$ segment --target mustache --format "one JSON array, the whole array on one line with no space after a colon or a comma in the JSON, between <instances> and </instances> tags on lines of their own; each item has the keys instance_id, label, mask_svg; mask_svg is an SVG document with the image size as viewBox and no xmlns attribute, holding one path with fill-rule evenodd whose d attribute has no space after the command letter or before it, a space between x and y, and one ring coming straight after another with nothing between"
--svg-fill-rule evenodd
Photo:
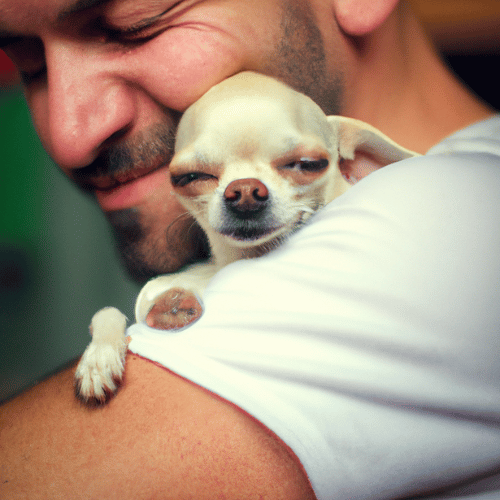
<instances>
[{"instance_id":1,"label":"mustache","mask_svg":"<svg viewBox=\"0 0 500 500\"><path fill-rule=\"evenodd\" d=\"M91 164L72 171L70 175L72 179L81 189L91 191L97 187L108 189L146 173L169 164L174 154L176 128L165 124L157 124L144 131L139 132L135 137L112 144L104 149Z\"/></svg>"}]
</instances>

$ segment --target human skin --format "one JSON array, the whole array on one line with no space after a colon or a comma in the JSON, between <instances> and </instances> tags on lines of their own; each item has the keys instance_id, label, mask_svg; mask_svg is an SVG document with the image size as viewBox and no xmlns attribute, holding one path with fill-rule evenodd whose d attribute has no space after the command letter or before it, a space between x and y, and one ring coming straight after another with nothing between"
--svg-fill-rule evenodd
<instances>
[{"instance_id":1,"label":"human skin","mask_svg":"<svg viewBox=\"0 0 500 500\"><path fill-rule=\"evenodd\" d=\"M369 122L409 149L422 152L451 132L490 115L491 111L466 91L442 65L410 11L393 0L252 0L116 0L67 16L71 0L0 0L0 33L20 36L6 50L24 74L27 98L37 130L46 149L63 171L93 193L118 233L125 262L138 279L173 270L199 254L198 235L172 195L167 176L172 136L181 113L215 83L241 70L253 70L276 76L314 98L328 114L339 113ZM273 434L232 405L146 360L128 355L126 381L115 399L104 409L90 410L77 404L72 395L72 367L2 407L0 498L76 498L136 498L233 498L314 498L306 476L292 451ZM141 31L116 32L118 27L129 28L164 12L169 7L173 8ZM353 172L358 179L370 172Z\"/></svg>"},{"instance_id":2,"label":"human skin","mask_svg":"<svg viewBox=\"0 0 500 500\"><path fill-rule=\"evenodd\" d=\"M249 3L244 0L164 2L122 0L72 14L67 14L69 0L48 0L29 7L40 14L41 28L34 28L29 20L24 27L14 15L11 23L7 14L4 24L38 36L8 45L6 50L23 72L27 98L36 128L47 151L67 175L92 192L116 229L125 263L134 276L143 280L161 273L173 271L200 253L200 233L178 204L171 190L168 174L168 164L172 154L173 138L180 113L217 82L244 69L258 70L284 79L295 87L311 95L331 114L339 111L339 72L328 68L319 33L307 4L259 0ZM154 25L137 32L117 33L118 27L127 29L161 13L168 10ZM141 180L126 183L121 189L109 189L139 175ZM64 16L63 20L53 22L49 19ZM260 18L265 10L267 23ZM301 57L307 49L309 57Z\"/></svg>"},{"instance_id":3,"label":"human skin","mask_svg":"<svg viewBox=\"0 0 500 500\"><path fill-rule=\"evenodd\" d=\"M144 359L129 354L127 361L126 387L120 395L103 408L87 409L74 398L72 386L72 370L64 371L4 406L0 415L0 498L5 499L53 500L62 499L136 499L167 499L262 498L292 500L315 498L301 468L290 451L264 427L232 405Z\"/></svg>"},{"instance_id":4,"label":"human skin","mask_svg":"<svg viewBox=\"0 0 500 500\"><path fill-rule=\"evenodd\" d=\"M434 59L417 57L416 51L422 52L416 27L398 11L387 23L384 34L399 29L407 38L409 50L384 39L379 28L397 2L388 0L370 3L357 0L298 2L294 1L196 0L173 1L131 0L106 1L86 10L90 2L73 4L72 0L45 0L38 2L1 0L3 28L24 36L5 47L24 75L26 94L36 128L47 151L66 174L95 195L114 228L124 262L131 273L140 281L176 269L201 255L205 250L200 232L177 202L169 185L168 162L172 155L173 137L181 112L221 79L243 70L254 70L278 77L316 100L327 114L343 114L368 121L406 147L421 152L462 123L454 108L448 117L442 103L432 103L446 92L454 102L463 102L463 89L455 88ZM424 80L435 84L434 96L427 86L419 87ZM361 36L371 29L371 44ZM475 114L486 114L476 103ZM405 70L411 63L414 73ZM22 17L27 8L31 16ZM358 36L348 38L345 31ZM370 98L376 91L377 99Z\"/></svg>"}]
</instances>

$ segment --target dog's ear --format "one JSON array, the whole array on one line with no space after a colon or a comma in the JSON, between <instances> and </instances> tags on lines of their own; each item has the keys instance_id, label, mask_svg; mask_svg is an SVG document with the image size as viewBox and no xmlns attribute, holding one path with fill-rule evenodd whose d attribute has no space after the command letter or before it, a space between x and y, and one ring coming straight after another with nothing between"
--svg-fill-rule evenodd
<instances>
[{"instance_id":1,"label":"dog's ear","mask_svg":"<svg viewBox=\"0 0 500 500\"><path fill-rule=\"evenodd\" d=\"M365 122L350 118L338 116L329 116L328 120L332 130L332 134L338 138L339 167L345 179L350 183L354 183L375 170L394 162L420 155L419 154L400 146L378 130Z\"/></svg>"}]
</instances>

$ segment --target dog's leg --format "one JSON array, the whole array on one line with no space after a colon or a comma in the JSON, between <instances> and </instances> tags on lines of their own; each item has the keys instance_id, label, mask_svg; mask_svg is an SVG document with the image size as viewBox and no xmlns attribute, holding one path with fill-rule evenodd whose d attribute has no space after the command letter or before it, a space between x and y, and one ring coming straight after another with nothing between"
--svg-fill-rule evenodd
<instances>
[{"instance_id":1,"label":"dog's leg","mask_svg":"<svg viewBox=\"0 0 500 500\"><path fill-rule=\"evenodd\" d=\"M201 315L203 311L202 307L196 295L191 291L181 288L171 288L157 298L154 305L148 313L146 317L146 323L151 327L164 330L173 329L179 329L187 326L197 320Z\"/></svg>"},{"instance_id":2,"label":"dog's leg","mask_svg":"<svg viewBox=\"0 0 500 500\"><path fill-rule=\"evenodd\" d=\"M135 313L137 322L145 322L152 327L162 329L180 329L194 322L201 316L203 311L201 299L206 286L217 270L215 264L204 263L198 265L194 265L182 272L170 275L163 275L148 282L141 291L137 299Z\"/></svg>"},{"instance_id":3,"label":"dog's leg","mask_svg":"<svg viewBox=\"0 0 500 500\"><path fill-rule=\"evenodd\" d=\"M123 374L127 344L125 335L127 318L117 309L109 307L100 310L93 316L90 328L90 332L92 336L92 341L86 349L78 365L75 375L75 391L78 398L86 404L95 405L104 403L115 394L120 384Z\"/></svg>"}]
</instances>

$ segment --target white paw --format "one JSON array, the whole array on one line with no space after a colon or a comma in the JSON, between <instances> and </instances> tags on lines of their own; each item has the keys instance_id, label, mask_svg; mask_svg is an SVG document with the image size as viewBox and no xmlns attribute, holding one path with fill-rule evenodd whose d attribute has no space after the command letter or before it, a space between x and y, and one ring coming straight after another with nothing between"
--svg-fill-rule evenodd
<instances>
[{"instance_id":1,"label":"white paw","mask_svg":"<svg viewBox=\"0 0 500 500\"><path fill-rule=\"evenodd\" d=\"M75 390L77 397L87 404L98 404L105 403L117 390L123 376L127 343L125 338L126 318L121 312L114 308L104 308L94 315L90 328L93 337L92 341L86 349L78 365L75 375Z\"/></svg>"},{"instance_id":2,"label":"white paw","mask_svg":"<svg viewBox=\"0 0 500 500\"><path fill-rule=\"evenodd\" d=\"M126 344L123 345L123 349L117 350L114 346L106 345L95 345L92 342L85 351L78 365L75 375L75 386L77 396L86 403L94 404L104 403L117 391L123 375Z\"/></svg>"}]
</instances>

